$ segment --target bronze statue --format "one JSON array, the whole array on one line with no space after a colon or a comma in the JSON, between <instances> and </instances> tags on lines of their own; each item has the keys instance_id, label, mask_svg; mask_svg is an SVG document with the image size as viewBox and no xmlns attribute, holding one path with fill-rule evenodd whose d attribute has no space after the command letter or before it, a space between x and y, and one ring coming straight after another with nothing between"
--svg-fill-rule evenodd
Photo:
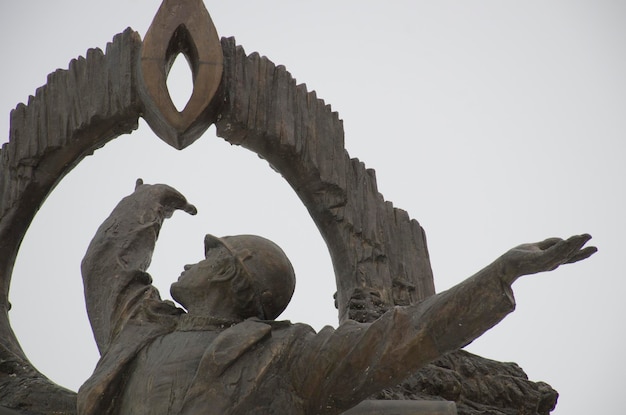
<instances>
[{"instance_id":1,"label":"bronze statue","mask_svg":"<svg viewBox=\"0 0 626 415\"><path fill-rule=\"evenodd\" d=\"M414 305L393 308L372 323L345 322L336 329L326 327L317 334L307 325L274 320L288 304L295 285L293 269L283 251L273 243L258 236L243 235L218 238L208 234L204 242L205 258L196 264L186 266L179 279L171 285L171 294L188 312L161 299L146 271L163 221L179 209L195 215L196 210L178 191L166 185L147 185L138 180L135 192L121 201L97 232L82 263L88 313L102 357L95 372L78 392L79 414L328 414L340 414L383 388L395 385L430 361L467 344L497 323L515 307L511 284L520 276L546 271L587 258L596 251L596 247L584 247L590 235L574 236L566 240L554 238L513 248L475 275L456 286Z\"/></svg>"},{"instance_id":2,"label":"bronze statue","mask_svg":"<svg viewBox=\"0 0 626 415\"><path fill-rule=\"evenodd\" d=\"M424 229L404 211L385 200L378 191L375 173L345 151L342 120L321 98L296 81L285 68L256 53L248 54L230 38L220 40L201 0L165 0L144 40L130 29L116 36L103 52L95 49L48 76L48 83L12 112L10 138L0 151L0 412L6 407L31 414L76 414L76 394L51 382L30 364L8 322L8 293L13 267L23 236L42 203L62 178L85 157L117 136L131 133L142 116L158 136L177 149L185 149L214 122L219 137L257 153L286 179L307 208L329 248L335 274L340 326L315 333L309 326L275 320L288 303L296 281L289 261L277 245L258 236L205 237L205 260L187 267L170 292L186 311L161 298L146 272L163 221L179 209L194 214L196 209L170 186L138 184L134 193L121 201L97 232L82 263L87 309L101 357L97 368L78 393L78 414L337 414L397 383L446 353L445 359L467 359L453 352L491 328L515 307L510 285L522 275L545 271L589 257L596 249L584 246L591 236L581 235L564 240L555 238L514 248L468 280L449 290L436 295ZM454 385L414 391L419 399L469 401L472 407L463 414L479 414L483 405L516 409L534 393L529 414L547 414L556 403L556 391L529 381L518 370L512 376L516 398L503 403L499 396L463 396ZM175 57L181 53L187 57L195 79L193 94L183 112L173 109L164 80ZM509 391L502 381L493 389Z\"/></svg>"}]
</instances>

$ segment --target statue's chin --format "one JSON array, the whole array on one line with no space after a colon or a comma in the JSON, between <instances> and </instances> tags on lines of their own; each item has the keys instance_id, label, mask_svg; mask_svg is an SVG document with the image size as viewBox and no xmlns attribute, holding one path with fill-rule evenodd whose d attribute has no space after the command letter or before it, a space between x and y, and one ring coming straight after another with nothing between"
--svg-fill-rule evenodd
<instances>
[{"instance_id":1,"label":"statue's chin","mask_svg":"<svg viewBox=\"0 0 626 415\"><path fill-rule=\"evenodd\" d=\"M175 301L184 307L185 307L182 301L181 300L181 288L176 281L170 286L170 294L174 301Z\"/></svg>"}]
</instances>

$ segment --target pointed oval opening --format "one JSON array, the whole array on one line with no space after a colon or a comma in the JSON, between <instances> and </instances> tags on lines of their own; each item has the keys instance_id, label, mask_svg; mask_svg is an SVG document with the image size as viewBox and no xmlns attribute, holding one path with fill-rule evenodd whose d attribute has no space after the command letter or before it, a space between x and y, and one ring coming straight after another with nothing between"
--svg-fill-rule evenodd
<instances>
[{"instance_id":1,"label":"pointed oval opening","mask_svg":"<svg viewBox=\"0 0 626 415\"><path fill-rule=\"evenodd\" d=\"M193 92L193 74L187 58L183 53L180 53L175 57L166 80L167 89L173 104L179 112L182 112L189 101Z\"/></svg>"},{"instance_id":2,"label":"pointed oval opening","mask_svg":"<svg viewBox=\"0 0 626 415\"><path fill-rule=\"evenodd\" d=\"M168 45L166 52L166 60L165 64L166 78L166 85L171 100L178 112L183 112L193 93L195 77L197 73L198 59L198 54L196 46L190 33L185 24L180 24L173 33Z\"/></svg>"}]
</instances>

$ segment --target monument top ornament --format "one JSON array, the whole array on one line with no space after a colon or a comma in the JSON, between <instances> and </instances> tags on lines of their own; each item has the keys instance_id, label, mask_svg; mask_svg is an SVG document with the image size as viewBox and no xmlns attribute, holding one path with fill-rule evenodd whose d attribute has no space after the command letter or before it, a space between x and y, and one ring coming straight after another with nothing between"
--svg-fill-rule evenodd
<instances>
[{"instance_id":1,"label":"monument top ornament","mask_svg":"<svg viewBox=\"0 0 626 415\"><path fill-rule=\"evenodd\" d=\"M211 105L219 87L223 71L223 54L217 33L209 14L201 0L165 0L159 9L145 37L141 54L140 75L142 79L140 83L144 112L143 116L155 133L168 144L180 150L186 147L199 138L214 121L215 109ZM171 99L166 82L169 71L178 54L183 54L187 60L192 71L193 89L190 99L182 111L177 110Z\"/></svg>"},{"instance_id":2,"label":"monument top ornament","mask_svg":"<svg viewBox=\"0 0 626 415\"><path fill-rule=\"evenodd\" d=\"M95 49L71 63L68 70L55 71L27 105L21 104L11 113L10 139L0 154L0 407L26 414L265 414L269 413L310 414L479 414L488 409L547 415L556 403L556 393L546 384L530 382L516 365L497 363L458 350L500 321L515 307L511 285L520 277L586 259L596 251L585 234L564 239L554 238L513 248L473 276L447 291L435 293L424 229L406 213L384 200L378 191L374 172L350 157L344 147L342 121L316 94L297 83L286 69L255 53L248 55L232 38L220 40L202 0L164 0L143 40L130 29L116 36L103 52ZM186 267L170 291L181 307L162 300L147 271L161 226L178 209L194 215L197 209L179 192L168 185L136 183L135 191L121 201L96 232L82 263L87 310L101 357L97 368L77 393L53 384L30 364L9 324L9 283L20 243L36 212L59 181L86 156L113 139L136 129L141 116L166 143L182 151L215 123L218 136L257 153L281 173L304 203L328 246L335 273L340 327L316 332L307 325L275 320L290 301L295 281L294 270L281 248L263 237L248 235L218 237L208 234L204 241L205 259ZM187 58L192 74L194 91L181 112L172 103L166 81L173 61L181 53ZM471 373L463 369L470 365L481 368Z\"/></svg>"}]
</instances>

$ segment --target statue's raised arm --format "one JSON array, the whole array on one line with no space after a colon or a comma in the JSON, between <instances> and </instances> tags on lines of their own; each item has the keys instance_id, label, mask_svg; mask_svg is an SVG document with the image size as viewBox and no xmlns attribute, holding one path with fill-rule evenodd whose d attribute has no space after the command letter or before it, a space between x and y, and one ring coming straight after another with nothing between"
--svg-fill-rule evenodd
<instances>
[{"instance_id":1,"label":"statue's raised arm","mask_svg":"<svg viewBox=\"0 0 626 415\"><path fill-rule=\"evenodd\" d=\"M170 186L160 184L148 185L138 180L134 193L124 198L99 228L89 246L81 265L88 314L97 344L101 354L107 349L111 340L119 331L126 320L131 316L137 305L146 300L160 300L158 292L151 284L151 277L146 272L151 260L154 247L164 220L172 216L174 211L180 209L192 214L196 213L195 207L187 202L184 196Z\"/></svg>"}]
</instances>

